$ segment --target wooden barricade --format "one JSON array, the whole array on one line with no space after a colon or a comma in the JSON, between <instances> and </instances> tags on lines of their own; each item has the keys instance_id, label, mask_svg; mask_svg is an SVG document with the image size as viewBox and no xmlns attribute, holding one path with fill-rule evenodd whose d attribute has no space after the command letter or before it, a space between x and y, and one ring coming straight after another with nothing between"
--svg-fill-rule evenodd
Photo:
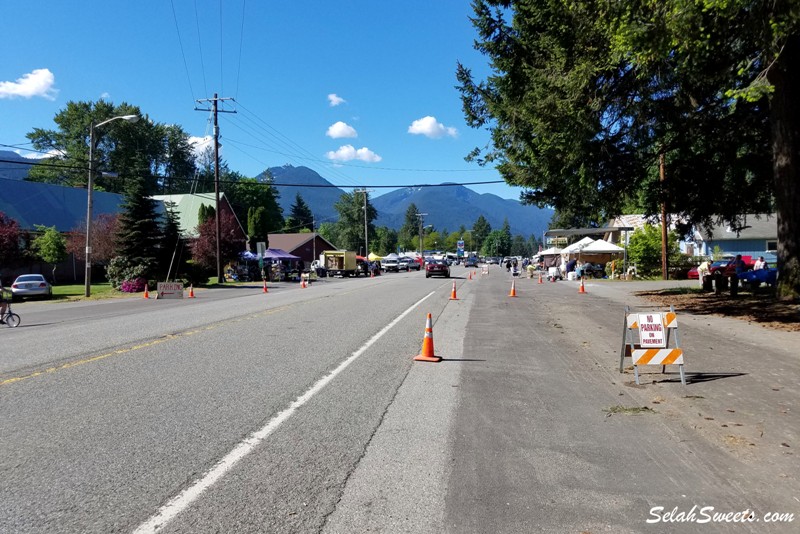
<instances>
[{"instance_id":1,"label":"wooden barricade","mask_svg":"<svg viewBox=\"0 0 800 534\"><path fill-rule=\"evenodd\" d=\"M636 384L640 384L638 368L641 365L661 365L663 374L667 365L678 365L682 384L686 385L684 369L684 358L683 350L680 346L677 316L672 305L668 312L658 311L641 311L633 312L630 307L626 305L624 317L622 344L620 355L620 374L624 369L624 357L632 357Z\"/></svg>"}]
</instances>

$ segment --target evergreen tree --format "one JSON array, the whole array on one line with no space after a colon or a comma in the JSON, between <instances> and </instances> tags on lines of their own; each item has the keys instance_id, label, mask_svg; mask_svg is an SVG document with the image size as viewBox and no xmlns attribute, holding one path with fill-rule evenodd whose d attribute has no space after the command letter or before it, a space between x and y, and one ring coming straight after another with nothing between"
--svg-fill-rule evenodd
<instances>
[{"instance_id":1,"label":"evergreen tree","mask_svg":"<svg viewBox=\"0 0 800 534\"><path fill-rule=\"evenodd\" d=\"M419 234L420 224L419 211L413 202L408 207L405 214L404 223L398 233L398 242L401 248L408 250L416 250L419 246Z\"/></svg>"},{"instance_id":2,"label":"evergreen tree","mask_svg":"<svg viewBox=\"0 0 800 534\"><path fill-rule=\"evenodd\" d=\"M206 204L201 204L199 208L198 215L198 226L203 225L207 220L215 218L216 214L216 211L214 207Z\"/></svg>"},{"instance_id":3,"label":"evergreen tree","mask_svg":"<svg viewBox=\"0 0 800 534\"><path fill-rule=\"evenodd\" d=\"M185 264L186 260L178 215L176 211L176 205L171 202L166 202L164 216L162 219L162 236L160 241L158 257L158 267L157 274L162 275L166 281L179 277L182 272L186 272Z\"/></svg>"},{"instance_id":4,"label":"evergreen tree","mask_svg":"<svg viewBox=\"0 0 800 534\"><path fill-rule=\"evenodd\" d=\"M484 241L492 230L490 225L483 215L480 215L473 225L472 232L472 237L475 250L482 250Z\"/></svg>"},{"instance_id":5,"label":"evergreen tree","mask_svg":"<svg viewBox=\"0 0 800 534\"><path fill-rule=\"evenodd\" d=\"M132 181L131 186L126 194L119 218L116 239L116 255L124 257L131 263L142 267L145 278L151 279L159 256L159 247L162 237L162 233L159 222L159 217L156 212L156 202L147 193L145 179L139 178Z\"/></svg>"},{"instance_id":6,"label":"evergreen tree","mask_svg":"<svg viewBox=\"0 0 800 534\"><path fill-rule=\"evenodd\" d=\"M300 232L303 230L313 231L314 221L314 216L310 208L299 193L297 193L294 204L291 207L290 215L286 220L285 231L292 233Z\"/></svg>"},{"instance_id":7,"label":"evergreen tree","mask_svg":"<svg viewBox=\"0 0 800 534\"><path fill-rule=\"evenodd\" d=\"M269 228L266 213L266 209L262 206L257 207L250 207L247 216L247 223L249 243L250 250L255 250L257 242L264 242L266 247L269 248L269 236L268 238Z\"/></svg>"}]
</instances>

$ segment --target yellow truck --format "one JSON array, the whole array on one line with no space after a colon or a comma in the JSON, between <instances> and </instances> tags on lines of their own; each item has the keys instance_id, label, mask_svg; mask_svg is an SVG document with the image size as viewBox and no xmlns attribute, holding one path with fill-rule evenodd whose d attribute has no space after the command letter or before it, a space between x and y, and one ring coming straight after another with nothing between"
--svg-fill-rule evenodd
<instances>
[{"instance_id":1,"label":"yellow truck","mask_svg":"<svg viewBox=\"0 0 800 534\"><path fill-rule=\"evenodd\" d=\"M327 271L328 276L339 276L343 277L358 276L356 253L353 251L324 251L321 255L323 265Z\"/></svg>"}]
</instances>

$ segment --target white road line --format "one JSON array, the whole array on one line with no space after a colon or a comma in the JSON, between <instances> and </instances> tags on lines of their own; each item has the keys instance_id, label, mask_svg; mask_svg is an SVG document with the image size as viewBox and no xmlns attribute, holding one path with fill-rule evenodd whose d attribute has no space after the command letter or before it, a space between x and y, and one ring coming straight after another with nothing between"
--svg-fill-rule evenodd
<instances>
[{"instance_id":1,"label":"white road line","mask_svg":"<svg viewBox=\"0 0 800 534\"><path fill-rule=\"evenodd\" d=\"M292 416L295 411L311 399L339 374L408 314L435 292L431 292L411 306L378 332L329 374L319 380L309 389L273 418L262 428L254 432L237 445L203 476L165 504L158 512L135 530L134 534L156 533L200 497L204 491L213 485L284 422Z\"/></svg>"}]
</instances>

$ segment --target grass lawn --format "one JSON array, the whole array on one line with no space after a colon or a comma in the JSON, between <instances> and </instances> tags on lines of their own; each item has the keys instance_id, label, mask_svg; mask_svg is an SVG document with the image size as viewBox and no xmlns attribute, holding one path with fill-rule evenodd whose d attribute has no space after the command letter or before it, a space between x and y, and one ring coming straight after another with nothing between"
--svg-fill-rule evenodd
<instances>
[{"instance_id":1,"label":"grass lawn","mask_svg":"<svg viewBox=\"0 0 800 534\"><path fill-rule=\"evenodd\" d=\"M84 296L85 288L84 284L74 284L70 285L53 285L53 299L62 301L87 300ZM91 295L88 300L94 300L113 298L121 298L134 296L134 293L124 293L113 289L109 283L96 283L91 285Z\"/></svg>"}]
</instances>

